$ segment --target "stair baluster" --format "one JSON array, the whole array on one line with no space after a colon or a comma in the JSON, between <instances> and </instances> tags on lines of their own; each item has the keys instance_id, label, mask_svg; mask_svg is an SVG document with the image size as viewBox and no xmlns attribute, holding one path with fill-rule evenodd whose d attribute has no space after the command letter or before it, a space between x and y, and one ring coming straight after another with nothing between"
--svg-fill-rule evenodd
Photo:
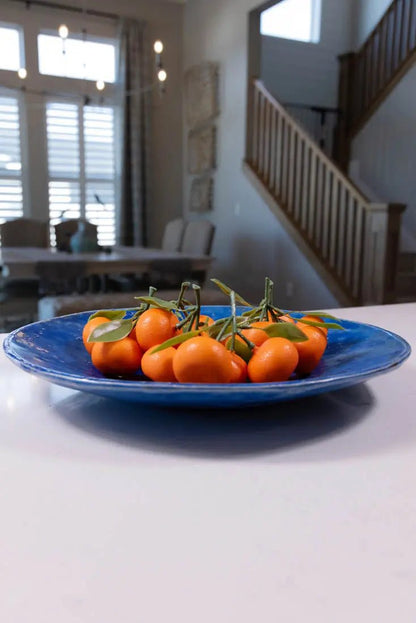
<instances>
[{"instance_id":1,"label":"stair baluster","mask_svg":"<svg viewBox=\"0 0 416 623\"><path fill-rule=\"evenodd\" d=\"M250 109L254 110L250 127L252 135L248 137L245 170L267 203L314 266L341 302L347 304L374 304L394 301L401 215L405 207L401 204L372 204L367 199L319 147L302 127L268 91L258 79L252 83Z\"/></svg>"}]
</instances>

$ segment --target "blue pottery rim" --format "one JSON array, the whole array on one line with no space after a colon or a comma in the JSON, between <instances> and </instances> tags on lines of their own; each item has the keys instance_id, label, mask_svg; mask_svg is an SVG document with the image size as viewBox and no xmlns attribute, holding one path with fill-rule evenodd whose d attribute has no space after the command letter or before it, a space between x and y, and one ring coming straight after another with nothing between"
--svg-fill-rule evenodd
<instances>
[{"instance_id":1,"label":"blue pottery rim","mask_svg":"<svg viewBox=\"0 0 416 623\"><path fill-rule=\"evenodd\" d=\"M16 329L6 336L3 347L8 359L25 371L40 377L52 383L82 391L95 393L123 400L169 405L199 406L212 405L225 401L221 406L242 406L251 404L289 400L315 394L338 389L361 382L394 369L400 365L410 356L411 348L407 341L396 333L370 324L338 319L349 335L351 330L361 331L366 338L376 336L378 340L394 347L394 356L382 360L361 370L356 367L347 373L333 375L326 373L283 382L227 384L162 383L145 380L136 381L95 376L91 377L74 370L70 372L52 369L47 357L42 363L35 363L29 345L24 343L25 337L37 336L41 341L52 327L55 331L74 321L80 328L86 321L93 310L35 322ZM229 306L202 306L201 312L221 317L229 313ZM288 312L298 318L302 312ZM71 340L78 338L72 335Z\"/></svg>"}]
</instances>

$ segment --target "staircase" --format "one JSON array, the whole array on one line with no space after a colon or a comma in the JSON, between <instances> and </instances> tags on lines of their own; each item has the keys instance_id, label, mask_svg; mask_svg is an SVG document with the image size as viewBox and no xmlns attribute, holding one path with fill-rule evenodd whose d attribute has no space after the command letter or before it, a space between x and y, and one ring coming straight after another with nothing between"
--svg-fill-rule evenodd
<instances>
[{"instance_id":1,"label":"staircase","mask_svg":"<svg viewBox=\"0 0 416 623\"><path fill-rule=\"evenodd\" d=\"M400 80L416 61L416 0L394 0L359 50L339 56L340 66L338 96L338 105L341 112L340 122L336 131L337 150L334 155L338 163L346 170L349 160L351 142Z\"/></svg>"},{"instance_id":2,"label":"staircase","mask_svg":"<svg viewBox=\"0 0 416 623\"><path fill-rule=\"evenodd\" d=\"M358 51L339 56L340 65L338 97L338 106L341 112L335 134L335 144L334 157L344 172L348 169L352 141L401 79L416 61L416 0L393 0L367 39ZM416 300L416 254L406 254L399 255L395 301Z\"/></svg>"},{"instance_id":3,"label":"staircase","mask_svg":"<svg viewBox=\"0 0 416 623\"><path fill-rule=\"evenodd\" d=\"M396 298L396 277L398 266L398 250L401 216L405 206L401 204L371 203L328 156L319 147L287 111L267 90L259 80L253 80L250 86L248 103L245 172L269 206L337 298L343 305L364 305L394 302Z\"/></svg>"}]
</instances>

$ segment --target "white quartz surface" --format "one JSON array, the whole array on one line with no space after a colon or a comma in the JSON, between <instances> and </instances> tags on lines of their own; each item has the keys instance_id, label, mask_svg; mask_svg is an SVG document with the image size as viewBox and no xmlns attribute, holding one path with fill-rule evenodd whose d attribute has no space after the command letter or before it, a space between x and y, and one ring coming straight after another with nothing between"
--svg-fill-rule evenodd
<instances>
[{"instance_id":1,"label":"white quartz surface","mask_svg":"<svg viewBox=\"0 0 416 623\"><path fill-rule=\"evenodd\" d=\"M336 310L340 317L372 323L398 332L413 345L413 355L399 368L356 387L291 403L242 412L189 412L153 410L63 389L40 380L18 369L1 354L0 361L0 622L8 623L150 623L154 622L209 623L416 622L416 304Z\"/></svg>"}]
</instances>

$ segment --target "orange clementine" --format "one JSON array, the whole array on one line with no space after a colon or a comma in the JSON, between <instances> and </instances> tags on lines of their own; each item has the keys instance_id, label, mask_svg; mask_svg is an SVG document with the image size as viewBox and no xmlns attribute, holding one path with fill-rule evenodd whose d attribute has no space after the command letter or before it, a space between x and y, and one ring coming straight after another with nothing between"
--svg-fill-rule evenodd
<instances>
[{"instance_id":1,"label":"orange clementine","mask_svg":"<svg viewBox=\"0 0 416 623\"><path fill-rule=\"evenodd\" d=\"M98 342L94 343L91 353L92 364L103 374L116 376L131 375L138 371L143 353L136 340L126 337L120 340L112 342Z\"/></svg>"},{"instance_id":2,"label":"orange clementine","mask_svg":"<svg viewBox=\"0 0 416 623\"><path fill-rule=\"evenodd\" d=\"M204 335L191 338L179 346L173 359L173 370L176 378L179 382L190 383L229 383L233 375L232 360L231 354L224 345L214 339Z\"/></svg>"},{"instance_id":3,"label":"orange clementine","mask_svg":"<svg viewBox=\"0 0 416 623\"><path fill-rule=\"evenodd\" d=\"M309 374L317 366L325 351L327 344L327 340L325 335L319 328L304 324L300 327L302 331L308 339L302 342L296 342L295 345L299 355L299 360L296 371L301 374Z\"/></svg>"},{"instance_id":4,"label":"orange clementine","mask_svg":"<svg viewBox=\"0 0 416 623\"><path fill-rule=\"evenodd\" d=\"M231 362L232 370L232 377L230 381L232 383L238 383L245 382L247 378L247 365L246 361L235 352L231 352L231 356L232 358Z\"/></svg>"},{"instance_id":5,"label":"orange clementine","mask_svg":"<svg viewBox=\"0 0 416 623\"><path fill-rule=\"evenodd\" d=\"M141 368L144 374L153 381L164 382L172 382L177 381L173 371L173 358L176 353L176 349L173 347L169 347L155 353L153 351L155 347L152 347L145 352L141 361Z\"/></svg>"},{"instance_id":6,"label":"orange clementine","mask_svg":"<svg viewBox=\"0 0 416 623\"><path fill-rule=\"evenodd\" d=\"M214 324L214 320L211 317L204 314L200 314L199 319L199 327L203 326L204 325L210 326Z\"/></svg>"},{"instance_id":7,"label":"orange clementine","mask_svg":"<svg viewBox=\"0 0 416 623\"><path fill-rule=\"evenodd\" d=\"M279 320L286 322L289 322L293 324L295 323L295 320L287 314L281 316L280 315Z\"/></svg>"},{"instance_id":8,"label":"orange clementine","mask_svg":"<svg viewBox=\"0 0 416 623\"><path fill-rule=\"evenodd\" d=\"M177 318L172 312L157 308L150 308L141 314L137 321L135 329L136 339L141 348L145 351L152 347L162 343L175 336L176 330Z\"/></svg>"},{"instance_id":9,"label":"orange clementine","mask_svg":"<svg viewBox=\"0 0 416 623\"><path fill-rule=\"evenodd\" d=\"M269 337L263 329L268 326L272 325L272 321L257 321L251 324L250 328L242 329L241 333L249 340L257 346L259 346L265 342Z\"/></svg>"},{"instance_id":10,"label":"orange clementine","mask_svg":"<svg viewBox=\"0 0 416 623\"><path fill-rule=\"evenodd\" d=\"M95 342L88 342L89 337L95 328L105 322L109 322L109 318L98 316L90 320L84 325L82 333L83 344L86 349L88 353L91 353L94 343Z\"/></svg>"},{"instance_id":11,"label":"orange clementine","mask_svg":"<svg viewBox=\"0 0 416 623\"><path fill-rule=\"evenodd\" d=\"M323 322L323 319L317 316L311 315L306 315L304 316L303 316L299 319L298 324L302 325L302 324L302 320L305 320L317 322ZM327 336L328 330L326 327L315 327L318 329L323 332L325 336ZM303 328L301 325L301 330L303 330ZM306 325L304 324L303 324L304 327ZM312 325L307 325L310 326Z\"/></svg>"},{"instance_id":12,"label":"orange clementine","mask_svg":"<svg viewBox=\"0 0 416 623\"><path fill-rule=\"evenodd\" d=\"M298 363L299 356L295 346L290 340L280 337L270 338L255 350L248 364L248 377L253 382L273 382L286 381L294 371Z\"/></svg>"}]
</instances>

